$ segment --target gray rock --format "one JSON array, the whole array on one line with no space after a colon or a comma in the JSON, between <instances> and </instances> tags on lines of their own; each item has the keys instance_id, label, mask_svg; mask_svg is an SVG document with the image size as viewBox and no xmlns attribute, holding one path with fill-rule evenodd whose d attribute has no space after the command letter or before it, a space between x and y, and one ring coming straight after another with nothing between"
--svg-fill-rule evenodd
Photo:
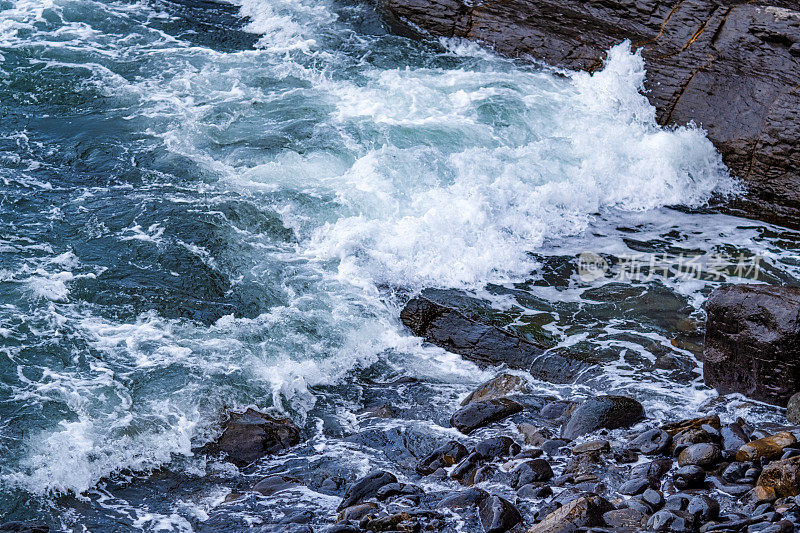
<instances>
[{"instance_id":1,"label":"gray rock","mask_svg":"<svg viewBox=\"0 0 800 533\"><path fill-rule=\"evenodd\" d=\"M681 490L692 488L702 487L706 476L705 472L701 467L694 465L688 465L680 468L673 473L673 480L675 487Z\"/></svg>"},{"instance_id":2,"label":"gray rock","mask_svg":"<svg viewBox=\"0 0 800 533\"><path fill-rule=\"evenodd\" d=\"M671 436L666 431L659 429L652 429L643 433L630 442L630 447L646 455L662 454L668 450L672 440Z\"/></svg>"},{"instance_id":3,"label":"gray rock","mask_svg":"<svg viewBox=\"0 0 800 533\"><path fill-rule=\"evenodd\" d=\"M719 461L721 457L721 451L717 445L709 443L692 444L683 450L678 457L678 462L679 466L696 465L703 467L707 467L712 465Z\"/></svg>"},{"instance_id":4,"label":"gray rock","mask_svg":"<svg viewBox=\"0 0 800 533\"><path fill-rule=\"evenodd\" d=\"M468 434L479 428L508 417L523 410L523 406L515 401L505 398L495 399L471 403L454 413L450 420L451 426L456 428L463 433Z\"/></svg>"},{"instance_id":5,"label":"gray rock","mask_svg":"<svg viewBox=\"0 0 800 533\"><path fill-rule=\"evenodd\" d=\"M796 425L800 424L800 392L797 392L790 397L787 404L787 420L791 423Z\"/></svg>"},{"instance_id":6,"label":"gray rock","mask_svg":"<svg viewBox=\"0 0 800 533\"><path fill-rule=\"evenodd\" d=\"M486 498L480 503L479 510L479 517L485 533L503 533L511 529L522 520L520 513L513 505L506 500L498 496L493 495Z\"/></svg>"},{"instance_id":7,"label":"gray rock","mask_svg":"<svg viewBox=\"0 0 800 533\"><path fill-rule=\"evenodd\" d=\"M451 509L473 508L477 506L485 499L489 496L489 493L481 489L472 487L468 489L450 494L441 500L437 505L437 507Z\"/></svg>"},{"instance_id":8,"label":"gray rock","mask_svg":"<svg viewBox=\"0 0 800 533\"><path fill-rule=\"evenodd\" d=\"M416 465L415 470L422 475L428 475L434 472L440 468L452 466L465 457L468 453L467 448L462 444L456 441L449 441L426 456Z\"/></svg>"},{"instance_id":9,"label":"gray rock","mask_svg":"<svg viewBox=\"0 0 800 533\"><path fill-rule=\"evenodd\" d=\"M568 502L546 515L542 521L528 529L527 533L554 533L568 531L574 531L580 528L602 526L605 522L603 517L605 513L613 510L613 506L608 501L596 494L586 493Z\"/></svg>"},{"instance_id":10,"label":"gray rock","mask_svg":"<svg viewBox=\"0 0 800 533\"><path fill-rule=\"evenodd\" d=\"M613 396L609 395L588 399L575 410L562 430L562 435L566 438L573 440L582 435L601 429L614 429L628 427L644 418L644 410L641 404L634 399L623 396Z\"/></svg>"},{"instance_id":11,"label":"gray rock","mask_svg":"<svg viewBox=\"0 0 800 533\"><path fill-rule=\"evenodd\" d=\"M545 459L535 459L525 462L517 466L512 472L512 483L515 488L519 488L530 483L547 481L553 478L554 474L550 465Z\"/></svg>"}]
</instances>

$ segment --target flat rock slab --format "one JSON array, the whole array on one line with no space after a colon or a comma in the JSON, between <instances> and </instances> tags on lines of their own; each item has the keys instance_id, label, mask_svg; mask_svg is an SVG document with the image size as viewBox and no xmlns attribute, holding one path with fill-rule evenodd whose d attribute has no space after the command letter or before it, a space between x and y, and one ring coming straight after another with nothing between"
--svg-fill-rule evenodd
<instances>
[{"instance_id":1,"label":"flat rock slab","mask_svg":"<svg viewBox=\"0 0 800 533\"><path fill-rule=\"evenodd\" d=\"M458 354L482 367L501 366L528 371L538 379L553 383L571 383L587 369L596 366L596 362L569 354L546 351L546 347L522 337L509 330L493 325L473 311L481 306L480 301L467 298L455 291L449 291L443 296L440 291L425 291L421 295L410 300L400 314L401 321L416 335L437 346Z\"/></svg>"}]
</instances>

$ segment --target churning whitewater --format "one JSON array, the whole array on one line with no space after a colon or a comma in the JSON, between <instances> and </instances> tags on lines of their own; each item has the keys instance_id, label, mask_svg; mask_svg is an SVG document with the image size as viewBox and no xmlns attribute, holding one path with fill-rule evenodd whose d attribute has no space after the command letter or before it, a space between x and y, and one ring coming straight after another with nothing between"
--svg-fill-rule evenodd
<instances>
[{"instance_id":1,"label":"churning whitewater","mask_svg":"<svg viewBox=\"0 0 800 533\"><path fill-rule=\"evenodd\" d=\"M570 262L583 250L621 255L633 238L661 251L713 254L719 241L744 254L764 256L774 277L794 276L796 267L770 242L769 227L721 215L686 212L739 190L700 127L660 128L643 91L644 63L626 41L610 50L604 68L594 74L562 72L500 57L461 41L417 42L387 33L373 3L284 0L248 0L236 5L170 1L10 0L0 3L0 284L2 503L18 520L47 516L64 527L118 523L137 529L193 530L227 496L224 480L241 475L230 465L196 452L217 435L226 409L278 407L311 431L314 453L335 455L363 470L368 452L349 449L336 441L357 426L354 412L363 406L363 384L409 375L424 381L431 405L455 405L458 396L489 374L440 349L425 345L403 328L396 316L405 298L424 288L462 288L493 302L496 312L537 319L554 343L599 351L608 363L603 373L575 386L579 394L635 386L647 393L643 401L654 414L677 404L689 412L707 399L691 349L676 347L646 311L616 322L603 318L617 300L582 294ZM663 279L641 284L666 309L696 319L709 283ZM190 477L196 496L164 501L146 480L148 472L164 466ZM654 344L676 352L690 383L681 385L669 374L642 371ZM576 330L569 317L584 307L593 318ZM332 503L309 489L308 500L326 510ZM534 282L549 273L561 280L548 288ZM542 389L559 396L568 388L542 383ZM311 451L296 463L313 464ZM666 217L665 207L684 206Z\"/></svg>"}]
</instances>

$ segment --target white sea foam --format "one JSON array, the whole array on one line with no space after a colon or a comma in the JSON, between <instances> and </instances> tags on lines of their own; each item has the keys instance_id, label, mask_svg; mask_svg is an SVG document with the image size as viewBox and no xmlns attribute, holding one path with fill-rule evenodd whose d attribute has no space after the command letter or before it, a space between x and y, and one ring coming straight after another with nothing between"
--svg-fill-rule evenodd
<instances>
[{"instance_id":1,"label":"white sea foam","mask_svg":"<svg viewBox=\"0 0 800 533\"><path fill-rule=\"evenodd\" d=\"M127 127L163 140L166 149L195 163L215 179L197 183L198 196L234 192L278 212L300 241L274 252L257 237L245 242L262 255L251 274L275 268L281 275L264 274L262 282L276 284L288 301L255 318L222 317L211 327L146 313L118 322L70 302L70 287L81 265L66 251L14 278L49 305L41 308L41 336L54 337L66 328L75 339L78 362L64 370L42 369L38 378L29 378L21 361L15 400L64 404L71 416L26 440L26 456L2 480L34 493L87 491L105 476L126 468L146 470L191 452L191 446L212 437L215 418L225 408L271 403L303 416L316 402L310 387L334 383L356 368L380 361L404 363L399 371L436 380L467 383L490 377L459 358L406 334L396 319L398 309L381 301L378 285L416 289L425 286L481 288L487 281L519 280L538 266L529 255L564 237L581 235L598 211L640 211L675 203L701 205L714 193L731 192L735 187L702 131L693 127L663 130L641 91L645 65L626 43L612 49L603 71L564 78L499 59L470 43L446 41L448 57L470 59L459 68L405 65L387 69L363 63L356 77L341 77L335 71L356 61L339 50L323 50L320 43L338 19L324 2L241 0L241 13L251 19L247 29L262 35L258 50L225 53L187 45L156 31L142 33L143 44L119 47L112 37L70 21L62 40L40 36L40 43L85 54L72 67L90 73L93 85L119 105ZM0 45L27 46L25 32L60 10L56 3L20 2L0 25ZM136 221L113 236L130 244L166 246L165 225ZM118 55L152 62L150 75L119 76L100 63ZM137 518L144 528L161 521L182 528L181 517L143 515ZM184 243L185 248L216 269L220 265L208 249ZM171 392L157 381L172 371L188 381ZM281 136L309 120L316 123L287 144ZM114 4L113 10L143 10L146 6ZM95 235L113 238L100 220ZM4 323L0 335L12 338L17 333ZM284 278L275 264L290 265Z\"/></svg>"},{"instance_id":2,"label":"white sea foam","mask_svg":"<svg viewBox=\"0 0 800 533\"><path fill-rule=\"evenodd\" d=\"M337 88L337 120L344 124L370 122L381 128L386 125L422 129L421 135L439 133L463 148L450 152L441 147L384 145L366 150L346 172L324 183L336 191L338 201L355 213L318 228L309 242L306 253L319 259L338 259L343 279L366 277L374 281L407 286L472 286L524 276L537 266L527 253L539 249L546 239L556 239L584 231L594 213L604 209L645 210L671 204L702 205L714 193L729 193L736 190L715 150L702 131L691 126L667 131L657 125L653 108L641 92L645 72L642 58L625 42L611 50L604 69L593 75L577 73L561 84L543 74L518 71L491 73L431 70L399 70L374 72L365 88L352 85ZM480 120L480 106L492 103L492 98L520 105L517 128L529 128L522 143L498 137L505 132Z\"/></svg>"}]
</instances>

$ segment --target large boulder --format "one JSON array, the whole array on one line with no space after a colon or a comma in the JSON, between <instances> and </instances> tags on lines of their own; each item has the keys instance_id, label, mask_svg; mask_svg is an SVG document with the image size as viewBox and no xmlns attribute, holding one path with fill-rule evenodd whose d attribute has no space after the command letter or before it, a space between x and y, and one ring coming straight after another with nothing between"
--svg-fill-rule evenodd
<instances>
[{"instance_id":1,"label":"large boulder","mask_svg":"<svg viewBox=\"0 0 800 533\"><path fill-rule=\"evenodd\" d=\"M800 9L794 0L641 0L634 2L619 0L592 1L578 0L485 0L477 3L464 0L381 0L387 20L402 31L472 39L487 44L502 54L537 58L555 66L592 71L600 67L606 50L627 38L641 51L647 67L646 94L655 107L660 124L684 124L693 121L704 128L734 175L743 179L750 189L746 199L735 206L747 215L792 226L800 226L800 167L795 163L800 157L800 24Z\"/></svg>"},{"instance_id":2,"label":"large boulder","mask_svg":"<svg viewBox=\"0 0 800 533\"><path fill-rule=\"evenodd\" d=\"M300 428L288 418L276 417L250 409L242 413L231 413L222 434L216 442L209 447L212 452L222 452L226 455L228 460L239 466L244 466L265 456L279 452L298 444L301 440Z\"/></svg>"},{"instance_id":3,"label":"large boulder","mask_svg":"<svg viewBox=\"0 0 800 533\"><path fill-rule=\"evenodd\" d=\"M707 320L704 360L704 377L706 384L716 388L721 394L740 393L757 400L785 406L793 393L800 391L800 288L762 285L734 285L715 290L710 296L706 306Z\"/></svg>"},{"instance_id":4,"label":"large boulder","mask_svg":"<svg viewBox=\"0 0 800 533\"><path fill-rule=\"evenodd\" d=\"M585 434L601 429L615 429L629 427L644 418L644 408L637 400L623 396L608 395L588 399L573 412L569 420L562 429L562 435L566 438L573 440Z\"/></svg>"}]
</instances>

